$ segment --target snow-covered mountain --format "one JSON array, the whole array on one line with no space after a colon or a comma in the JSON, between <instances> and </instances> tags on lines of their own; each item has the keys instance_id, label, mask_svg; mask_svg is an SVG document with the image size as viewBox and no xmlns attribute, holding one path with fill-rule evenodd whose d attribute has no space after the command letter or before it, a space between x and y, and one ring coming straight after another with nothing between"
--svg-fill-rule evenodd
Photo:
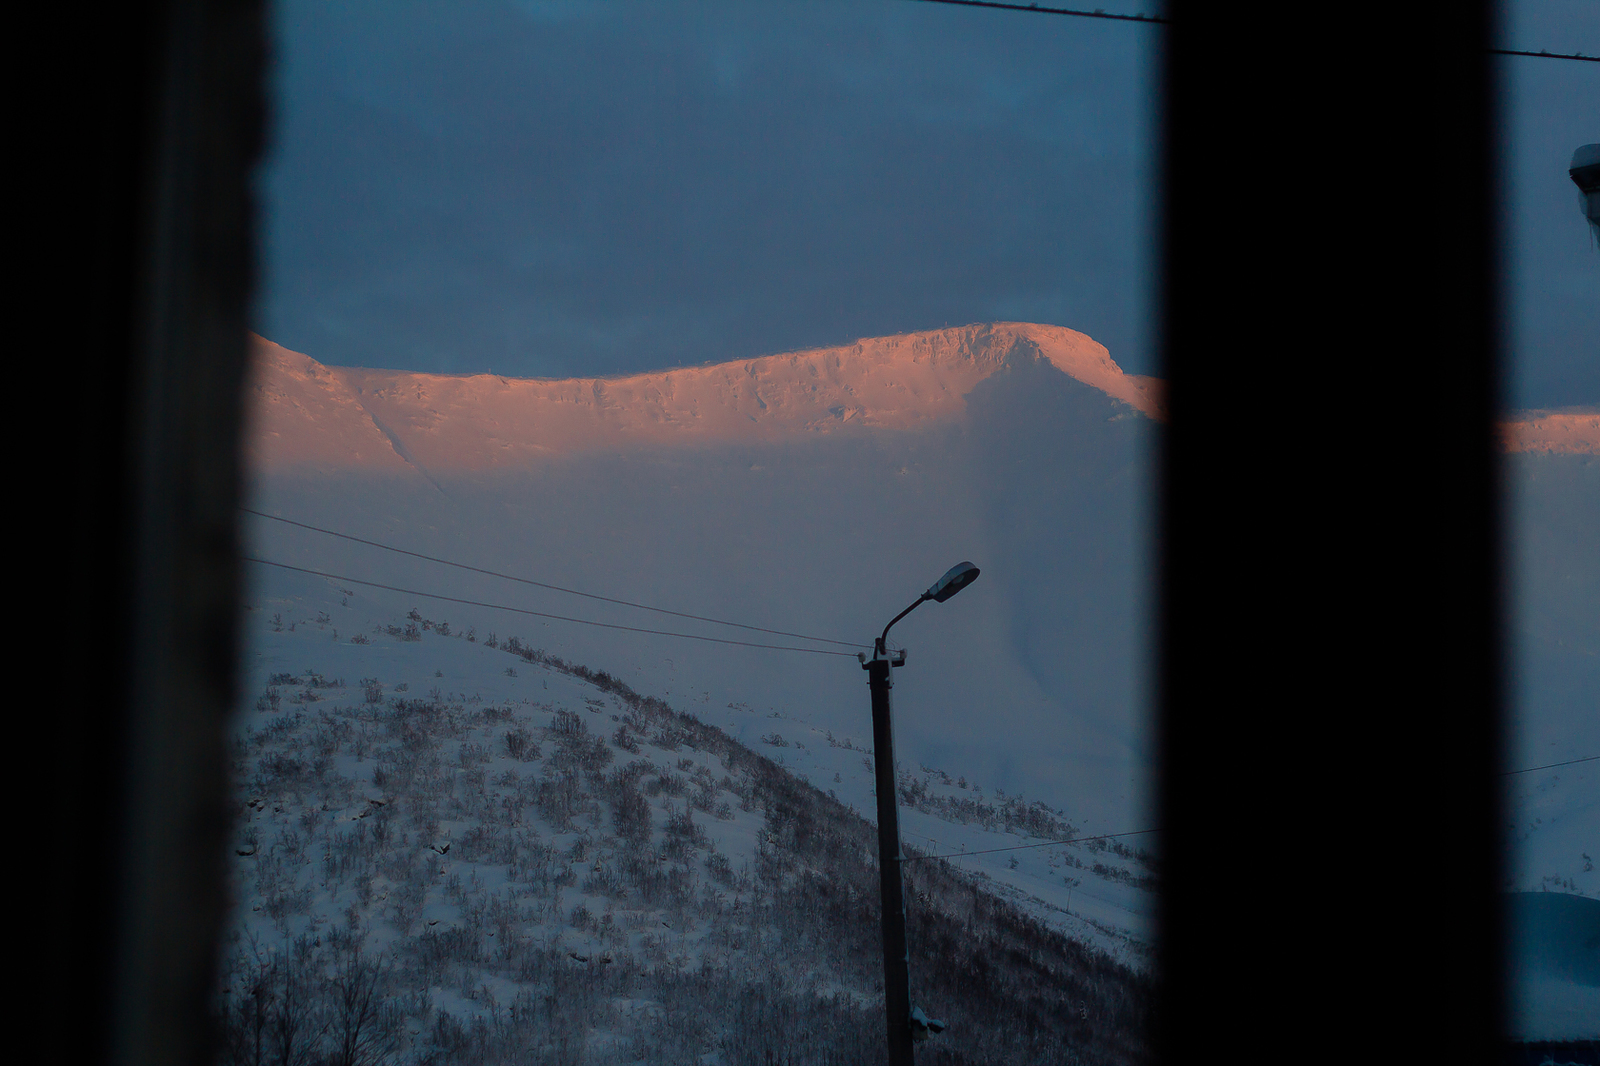
<instances>
[{"instance_id":1,"label":"snow-covered mountain","mask_svg":"<svg viewBox=\"0 0 1600 1066\"><path fill-rule=\"evenodd\" d=\"M509 634L539 659L592 665L640 697L686 713L865 817L872 817L866 678L848 649L793 634L864 644L954 561L973 559L984 576L947 605L925 605L893 631L911 653L895 687L905 840L932 852L987 852L956 862L966 879L1047 927L1137 969L1149 944L1147 872L1078 847L989 852L1018 843L1149 828L1149 515L1155 436L1166 409L1160 382L1122 374L1103 346L1062 327L1003 323L859 341L854 345L618 378L545 381L336 368L258 341L249 453L256 510L376 543L362 543L259 517L246 524L253 556L337 577L252 566L252 700L273 675L392 679L445 670L439 690L509 706L495 679ZM1512 517L1514 768L1600 753L1600 412L1533 412L1503 426ZM1592 763L1511 778L1515 887L1600 897L1582 842L1600 834ZM385 550L377 543L543 583L529 585ZM278 648L291 624L329 658ZM555 712L516 706L532 736ZM450 638L406 620L411 611L449 627ZM782 634L717 625L686 616L732 620ZM460 647L476 666L434 653ZM678 614L645 612L614 600L652 605ZM563 709L597 697L568 692ZM744 643L708 643L661 631Z\"/></svg>"},{"instance_id":2,"label":"snow-covered mountain","mask_svg":"<svg viewBox=\"0 0 1600 1066\"><path fill-rule=\"evenodd\" d=\"M1105 348L1082 333L1059 327L1013 323L999 323L861 340L850 346L801 351L734 362L608 378L516 379L484 374L451 376L329 366L256 337L256 424L249 438L254 468L274 472L294 469L460 471L524 469L542 459L602 450L658 448L710 443L749 444L833 433L847 426L910 430L958 419L965 413L966 398L978 384L1007 368L1024 352L1150 417L1163 416L1162 391L1158 379L1123 374Z\"/></svg>"},{"instance_id":3,"label":"snow-covered mountain","mask_svg":"<svg viewBox=\"0 0 1600 1066\"><path fill-rule=\"evenodd\" d=\"M256 505L262 511L494 571L681 612L864 644L950 564L972 558L984 577L950 604L924 607L894 631L911 656L897 678L902 754L908 765L940 766L1066 811L1087 832L1144 829L1148 738L1142 692L1148 624L1145 583L1150 434L1161 411L1158 384L1122 374L1101 345L1059 327L999 324L861 341L851 346L606 381L536 382L329 368L262 342L254 388ZM621 671L639 692L697 706L749 744L764 731L760 717L774 712L860 742L868 733L864 674L846 658L741 648L537 619L524 634L551 653ZM796 641L630 609L452 569L259 519L248 530L260 557L409 589L621 625L785 645ZM451 612L482 630L508 628L517 615L461 606ZM255 569L265 591L283 577Z\"/></svg>"},{"instance_id":4,"label":"snow-covered mountain","mask_svg":"<svg viewBox=\"0 0 1600 1066\"><path fill-rule=\"evenodd\" d=\"M782 893L756 875L772 801L752 794L750 750L811 796L812 818L866 832L874 808L866 679L849 646L698 622L690 614L863 645L953 561L974 558L985 576L950 604L925 606L894 632L912 651L896 685L904 840L920 853L957 855L910 877L927 965L959 975L948 959L994 951L1015 929L1071 956L1044 980L1078 998L1028 1009L1053 1019L1034 1041L979 1056L1041 1062L1067 1052L1112 1062L1137 1059L1153 873L1149 835L1038 848L1041 841L1147 828L1141 696L1143 531L1148 435L1162 413L1159 383L1123 375L1101 346L1069 329L1003 324L863 341L853 346L603 381L537 382L341 369L259 342L250 454L256 511L521 578L680 612L668 616L448 566L264 518L247 524L252 556L303 568L251 567L250 693L240 750L241 810L256 831L237 858L242 906L233 990L236 1034L250 1030L239 998L247 969L286 982L297 937L332 946L305 973L348 969L358 942L429 987L403 1024L411 1047L426 1050L456 1038L419 1027L487 1025L550 972L520 984L484 950L435 973L417 961L441 933L419 916L432 906L451 928L483 929L488 908L510 914L541 960L627 958L633 993L604 976L604 1021L577 1027L591 1053L609 1039L649 1057L665 1038L651 1023L686 965L712 966L699 993L725 1001L751 982L804 987L772 1001L796 1025L832 1011L876 1042L874 924L853 931L847 967L827 953L782 953L750 923ZM639 763L634 783L679 809L654 811L654 837L630 845L615 823L621 797L604 776L573 777L569 799L588 821L568 825L535 802L554 762L523 766L503 736L520 729L550 759L568 713L587 724L588 742L612 753L606 774ZM515 885L474 852L509 802L528 848L553 855L577 883ZM361 846L367 887L349 914L349 825L426 808L459 840L445 856L409 828ZM876 915L869 865L857 854L808 857L787 844L773 854L812 870L815 891L852 893L852 922ZM670 850L681 898L652 902L650 878L602 887L585 861L636 874L644 846ZM431 735L426 788L400 797L372 772ZM719 762L699 816L676 790L679 759ZM691 715L704 737L682 753L663 748L656 706ZM981 1018L994 990L925 996L931 1013ZM679 1038L732 1062L749 1059L716 1025ZM681 923L688 906L699 934L669 947L651 922ZM1017 991L1032 980L988 959L983 979ZM670 816L694 817L709 847L670 837ZM608 673L604 691L549 664L585 663ZM734 900L732 913L702 900L702 888ZM744 644L711 643L636 629L695 634ZM952 932L932 932L965 907Z\"/></svg>"}]
</instances>

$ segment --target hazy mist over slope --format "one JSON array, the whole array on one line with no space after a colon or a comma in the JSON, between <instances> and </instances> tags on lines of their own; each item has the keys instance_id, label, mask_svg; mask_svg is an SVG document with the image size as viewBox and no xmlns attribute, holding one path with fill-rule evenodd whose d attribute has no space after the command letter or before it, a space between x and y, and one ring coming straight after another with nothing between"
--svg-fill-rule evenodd
<instances>
[{"instance_id":1,"label":"hazy mist over slope","mask_svg":"<svg viewBox=\"0 0 1600 1066\"><path fill-rule=\"evenodd\" d=\"M902 761L954 769L1062 807L1093 831L1143 827L1149 777L1150 502L1155 422L1165 411L1159 381L1123 375L1100 344L1061 327L995 324L866 340L853 345L619 378L546 381L335 368L261 342L253 446L257 507L283 516L456 561L620 599L862 645L953 561L972 558L985 576L956 602L920 610L893 633L912 652L896 691ZM1535 766L1600 746L1592 700L1600 687L1600 591L1594 530L1600 527L1600 415L1588 410L1533 412L1505 427L1513 555L1512 764ZM733 647L440 603L429 610L617 671L640 691L680 701L745 740L762 734L766 715L786 715L858 740L868 734L865 680L850 657ZM839 652L841 648L640 611L484 577L269 522L253 521L251 536L264 558L410 589L620 625ZM1578 862L1529 855L1519 877L1576 876ZM268 589L307 579L256 567L252 576ZM373 591L367 595L408 607L421 596Z\"/></svg>"},{"instance_id":2,"label":"hazy mist over slope","mask_svg":"<svg viewBox=\"0 0 1600 1066\"><path fill-rule=\"evenodd\" d=\"M574 411L546 399L561 383L525 393L524 411L558 407L550 421L588 447L527 448L541 428L537 417L519 424L503 404L489 426L458 406L444 419L426 398L404 407L397 398L438 391L438 377L383 374L384 417L370 418L372 372L320 369L314 397L270 358L258 386L258 426L285 427L271 442L258 430L258 508L434 555L617 598L863 644L949 565L970 557L985 577L951 604L924 607L893 633L911 652L896 692L901 761L958 768L994 787L1027 791L1104 832L1142 826L1149 751L1142 679L1148 634L1146 532L1153 422L1112 390L1159 414L1154 383L1121 375L1099 344L1057 327L991 326L862 342L831 384L810 401L792 389L788 423L771 432L744 415L726 433L701 431L739 398L691 380L722 381L696 368L656 375L697 418L672 440L649 415L651 396L609 410L625 429L601 435L572 429ZM869 735L865 678L853 657L776 652L607 630L441 603L427 608L485 631L515 632L549 651L612 668L639 690L673 699L742 737L759 735L774 711L859 740ZM640 612L477 576L258 520L251 537L265 558L404 587L613 623L791 645L797 641ZM520 460L447 467L440 459L473 433L515 440ZM252 576L267 586L293 578L257 567ZM1098 382L1095 388L1057 368L1063 364Z\"/></svg>"}]
</instances>

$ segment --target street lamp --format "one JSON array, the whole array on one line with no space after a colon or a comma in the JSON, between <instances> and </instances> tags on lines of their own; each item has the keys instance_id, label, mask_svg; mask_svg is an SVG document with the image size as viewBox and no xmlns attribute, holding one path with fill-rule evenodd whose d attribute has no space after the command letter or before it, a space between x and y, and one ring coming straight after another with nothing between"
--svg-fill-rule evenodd
<instances>
[{"instance_id":1,"label":"street lamp","mask_svg":"<svg viewBox=\"0 0 1600 1066\"><path fill-rule=\"evenodd\" d=\"M1569 167L1569 175L1580 191L1580 207L1596 237L1600 240L1600 143L1582 145L1576 150Z\"/></svg>"},{"instance_id":2,"label":"street lamp","mask_svg":"<svg viewBox=\"0 0 1600 1066\"><path fill-rule=\"evenodd\" d=\"M975 580L981 571L970 562L963 562L951 568L917 600L890 621L876 641L870 661L864 652L857 657L868 674L872 705L879 844L887 1034L890 1066L912 1066L913 1014L909 997L909 976L901 863L905 861L900 848L890 694L893 685L891 669L906 664L904 649L891 656L886 649L887 634L894 625L927 600L943 603ZM929 1023L918 1010L916 1017L921 1024L915 1035L943 1030L943 1023Z\"/></svg>"}]
</instances>

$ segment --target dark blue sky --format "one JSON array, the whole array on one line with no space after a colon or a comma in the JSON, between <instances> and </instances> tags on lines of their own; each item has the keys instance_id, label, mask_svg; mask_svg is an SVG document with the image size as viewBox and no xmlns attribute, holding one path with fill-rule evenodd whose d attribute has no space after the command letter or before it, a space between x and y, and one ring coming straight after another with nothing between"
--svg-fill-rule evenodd
<instances>
[{"instance_id":1,"label":"dark blue sky","mask_svg":"<svg viewBox=\"0 0 1600 1066\"><path fill-rule=\"evenodd\" d=\"M1160 28L886 0L828 4L676 3L319 3L279 0L275 137L261 183L265 241L259 331L328 363L541 376L612 373L726 359L979 320L1012 319L1064 324L1096 336L1129 371L1159 372L1153 351L1154 85ZM1574 146L1600 137L1600 66L1529 59L1506 61L1515 406L1600 403L1600 266L1564 168ZM1595 0L1515 5L1506 32L1515 45L1600 52Z\"/></svg>"},{"instance_id":2,"label":"dark blue sky","mask_svg":"<svg viewBox=\"0 0 1600 1066\"><path fill-rule=\"evenodd\" d=\"M1566 172L1574 150L1581 144L1600 142L1600 64L1506 56L1500 60L1506 165L1502 178L1507 198L1504 225L1507 267L1510 402L1515 407L1539 407L1600 403L1600 254L1579 210L1577 189ZM1595 0L1521 0L1505 5L1507 47L1600 55L1600 3Z\"/></svg>"}]
</instances>

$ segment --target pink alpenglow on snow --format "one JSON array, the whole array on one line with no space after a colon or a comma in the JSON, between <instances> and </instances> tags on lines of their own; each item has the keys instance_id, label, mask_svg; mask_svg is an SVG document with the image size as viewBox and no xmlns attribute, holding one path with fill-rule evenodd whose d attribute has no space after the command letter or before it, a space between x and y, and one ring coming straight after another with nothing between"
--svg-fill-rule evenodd
<instances>
[{"instance_id":1,"label":"pink alpenglow on snow","mask_svg":"<svg viewBox=\"0 0 1600 1066\"><path fill-rule=\"evenodd\" d=\"M1501 423L1500 430L1502 444L1508 452L1541 452L1561 454L1600 454L1600 409L1591 408L1553 411L1524 411L1519 418Z\"/></svg>"},{"instance_id":2,"label":"pink alpenglow on snow","mask_svg":"<svg viewBox=\"0 0 1600 1066\"><path fill-rule=\"evenodd\" d=\"M329 366L256 337L251 460L257 470L405 469L472 470L517 467L544 457L638 445L773 441L804 435L855 431L859 428L913 429L962 418L967 393L1020 355L1042 360L1152 419L1165 419L1162 381L1123 373L1104 346L1070 328L1022 323L993 323L859 340L852 345L609 378L519 379L486 374L454 376Z\"/></svg>"}]
</instances>

